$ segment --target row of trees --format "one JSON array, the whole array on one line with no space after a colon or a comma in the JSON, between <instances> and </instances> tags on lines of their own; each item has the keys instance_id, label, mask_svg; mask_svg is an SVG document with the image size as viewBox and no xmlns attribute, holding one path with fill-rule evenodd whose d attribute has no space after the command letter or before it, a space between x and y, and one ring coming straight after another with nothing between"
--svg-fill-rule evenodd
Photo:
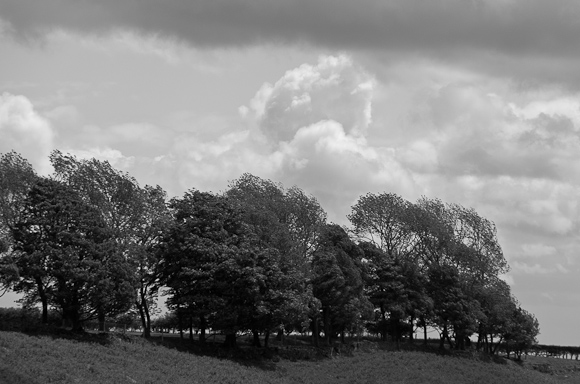
<instances>
[{"instance_id":1,"label":"row of trees","mask_svg":"<svg viewBox=\"0 0 580 384\"><path fill-rule=\"evenodd\" d=\"M111 167L106 161L82 160L56 151L50 156L55 172L51 177L39 177L27 161L13 151L0 157L0 267L2 286L23 293L25 305L41 304L44 322L50 307L59 309L64 320L76 330L85 322L137 310L146 337L150 336L152 311L159 289L166 290L167 303L184 327L198 328L200 341L205 341L207 329L224 332L227 345L235 345L239 331L252 331L257 346L263 334L267 344L270 333L309 329L317 346L322 332L326 342L365 330L399 342L406 333L411 340L417 328L435 327L441 334L441 348L446 341L453 348L464 348L472 335L477 335L477 346L495 354L501 340L519 351L534 342L538 332L538 321L519 306L506 283L498 277L509 270L497 240L495 226L472 209L427 198L411 203L394 194L366 194L351 208L350 229L327 223L325 212L315 198L296 187L288 188L246 173L231 183L222 195L192 190L168 201L161 187L140 186L134 178Z\"/></svg>"}]
</instances>

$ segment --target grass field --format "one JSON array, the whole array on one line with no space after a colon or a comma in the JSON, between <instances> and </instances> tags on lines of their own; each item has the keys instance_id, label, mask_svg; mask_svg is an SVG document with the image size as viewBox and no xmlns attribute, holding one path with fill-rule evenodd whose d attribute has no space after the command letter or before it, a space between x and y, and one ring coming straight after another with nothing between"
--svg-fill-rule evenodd
<instances>
[{"instance_id":1,"label":"grass field","mask_svg":"<svg viewBox=\"0 0 580 384\"><path fill-rule=\"evenodd\" d=\"M164 340L169 346L121 335L93 335L76 340L69 337L33 336L12 332L0 332L0 383L14 384L75 383L309 383L521 383L529 384L542 383L578 383L580 364L576 361L559 361L543 358L531 358L522 365L507 360L503 364L456 356L443 356L428 352L375 350L369 352L359 351L348 357L311 357L307 360L288 359L281 349L279 354L262 356L263 350L245 348L229 358L217 348L214 353L224 357L206 356L185 352L172 347L172 343ZM532 368L533 366L547 372L543 373Z\"/></svg>"}]
</instances>

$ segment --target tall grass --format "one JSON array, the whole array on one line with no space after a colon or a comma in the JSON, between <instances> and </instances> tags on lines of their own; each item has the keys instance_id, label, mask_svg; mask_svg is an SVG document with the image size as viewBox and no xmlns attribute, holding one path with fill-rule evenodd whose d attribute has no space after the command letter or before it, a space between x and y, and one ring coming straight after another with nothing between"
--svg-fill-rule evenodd
<instances>
[{"instance_id":1,"label":"tall grass","mask_svg":"<svg viewBox=\"0 0 580 384\"><path fill-rule=\"evenodd\" d=\"M178 351L137 338L110 337L89 341L78 341L47 336L30 336L13 332L0 332L0 383L18 384L71 383L277 383L419 383L522 383L526 384L562 382L549 375L523 368L514 363L507 364L487 363L476 360L411 351L397 352L388 351L358 352L353 356L294 362L283 359L278 362L253 366L215 357L200 356Z\"/></svg>"}]
</instances>

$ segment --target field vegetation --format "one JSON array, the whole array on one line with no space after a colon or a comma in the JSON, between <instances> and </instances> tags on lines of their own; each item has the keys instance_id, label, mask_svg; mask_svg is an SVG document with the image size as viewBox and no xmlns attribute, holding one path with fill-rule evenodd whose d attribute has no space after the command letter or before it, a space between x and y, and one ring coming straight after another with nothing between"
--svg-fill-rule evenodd
<instances>
[{"instance_id":1,"label":"field vegetation","mask_svg":"<svg viewBox=\"0 0 580 384\"><path fill-rule=\"evenodd\" d=\"M580 381L575 372L580 366L577 361L530 357L531 362L518 363L500 358L478 358L475 354L437 353L431 351L405 350L397 351L384 343L374 343L375 347L362 348L347 356L324 356L324 349L306 359L297 359L290 352L301 348L295 346L258 348L242 344L235 350L208 346L204 350L206 355L192 353L189 343L182 344L178 338L165 338L163 344L156 336L148 340L141 337L118 334L92 334L30 335L14 332L0 332L0 384L87 383L321 383L462 383L576 383Z\"/></svg>"}]
</instances>

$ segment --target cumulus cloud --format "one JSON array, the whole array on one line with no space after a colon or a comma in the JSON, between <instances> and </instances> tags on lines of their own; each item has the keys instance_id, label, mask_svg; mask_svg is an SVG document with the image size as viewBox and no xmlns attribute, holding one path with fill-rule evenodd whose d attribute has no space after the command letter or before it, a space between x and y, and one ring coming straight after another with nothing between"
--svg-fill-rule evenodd
<instances>
[{"instance_id":1,"label":"cumulus cloud","mask_svg":"<svg viewBox=\"0 0 580 384\"><path fill-rule=\"evenodd\" d=\"M224 190L227 182L246 172L298 186L315 195L329 212L331 220L346 224L345 215L359 196L367 192L395 192L412 201L422 195L470 206L497 223L508 259L519 262L515 270L539 273L553 270L545 267L547 260L568 267L576 264L574 240L569 235L580 228L580 186L575 182L580 176L578 163L580 120L578 94L551 90L526 92L480 77L441 71L433 82L422 80L403 92L396 82L404 82L415 74L420 78L426 76L425 63L417 63L411 68L393 67L378 79L350 55L320 56L317 62L304 64L288 70L275 82L262 84L252 99L239 108L238 120L210 118L194 121L191 128L140 123L127 123L101 127L86 124L74 129L72 123L79 121L79 113L73 106L64 105L45 112L47 119L40 116L25 97L4 96L2 110L11 110L11 116L28 116L26 127L45 133L19 136L13 133L23 130L22 125L3 123L2 129L16 137L34 138L36 143L45 143L33 156L46 158L53 145L54 130L58 133L59 148L82 157L97 157L135 175L144 183L162 185L173 196L193 187L216 191ZM526 257L538 263L525 264ZM20 107L8 108L8 101Z\"/></svg>"},{"instance_id":2,"label":"cumulus cloud","mask_svg":"<svg viewBox=\"0 0 580 384\"><path fill-rule=\"evenodd\" d=\"M322 56L315 65L305 64L288 71L274 84L264 84L249 103L249 107L242 108L246 117L251 113L255 126L249 136L256 142L264 142L268 151L261 154L263 163L268 163L267 176L291 185L299 185L320 198L327 206L333 220L343 222L350 206L360 194L370 191L389 189L399 192L415 193L416 186L412 177L398 162L393 148L373 146L366 138L372 122L372 108L375 80L367 71L355 64L349 55Z\"/></svg>"},{"instance_id":3,"label":"cumulus cloud","mask_svg":"<svg viewBox=\"0 0 580 384\"><path fill-rule=\"evenodd\" d=\"M49 163L48 156L53 146L54 132L48 120L37 113L29 99L24 96L5 93L0 95L0 153L6 153L13 150L17 151L31 162L40 173L45 174L50 172L51 168Z\"/></svg>"},{"instance_id":4,"label":"cumulus cloud","mask_svg":"<svg viewBox=\"0 0 580 384\"><path fill-rule=\"evenodd\" d=\"M301 65L288 71L273 84L265 83L246 105L239 108L241 122L236 123L240 128L232 128L233 122L202 121L193 129L174 133L163 154L151 155L149 169L159 178L157 182L172 191L182 191L193 187L216 191L224 190L227 180L232 180L247 172L280 181L289 186L297 185L318 197L330 214L332 220L344 222L350 206L361 193L387 190L419 196L413 177L397 160L395 148L375 146L366 139L372 122L372 107L375 79L346 55L320 57L317 63ZM102 133L109 138L106 144L121 149L125 136L118 132L119 128L112 127L105 130L97 129L91 137ZM218 129L222 124L229 125L229 129ZM122 149L124 155L130 154L129 149ZM134 164L139 164L140 158L136 156ZM128 129L128 137L134 137Z\"/></svg>"},{"instance_id":5,"label":"cumulus cloud","mask_svg":"<svg viewBox=\"0 0 580 384\"><path fill-rule=\"evenodd\" d=\"M580 169L576 160L580 149L578 142L578 108L573 95L562 97L559 103L551 102L545 93L518 93L508 86L498 86L478 77L456 79L455 75L413 89L406 95L397 93L387 84L378 80L348 56L322 56L317 63L301 65L287 71L277 82L264 84L248 104L239 108L240 117L248 128L207 137L186 133L176 140L169 151L180 171L177 177L183 186L207 185L214 190L224 189L224 181L247 171L291 185L296 184L317 196L331 214L333 220L344 222L350 206L362 194L368 192L395 192L412 201L423 194L472 207L498 224L503 231L524 244L534 244L534 236L555 249L555 257L561 262L573 255L569 240L562 240L579 227L578 185L573 182ZM507 240L508 258L517 259L523 251L513 238ZM550 256L527 247L526 252L540 260ZM393 104L388 92L393 92L403 100ZM560 244L550 243L556 237Z\"/></svg>"},{"instance_id":6,"label":"cumulus cloud","mask_svg":"<svg viewBox=\"0 0 580 384\"><path fill-rule=\"evenodd\" d=\"M304 64L295 69L289 70L274 84L265 83L250 102L250 107L258 120L262 133L275 144L281 141L291 141L299 129L326 119L331 119L340 123L349 134L362 134L371 121L371 108L374 79L367 73L355 65L348 55L321 57L316 65Z\"/></svg>"}]
</instances>

